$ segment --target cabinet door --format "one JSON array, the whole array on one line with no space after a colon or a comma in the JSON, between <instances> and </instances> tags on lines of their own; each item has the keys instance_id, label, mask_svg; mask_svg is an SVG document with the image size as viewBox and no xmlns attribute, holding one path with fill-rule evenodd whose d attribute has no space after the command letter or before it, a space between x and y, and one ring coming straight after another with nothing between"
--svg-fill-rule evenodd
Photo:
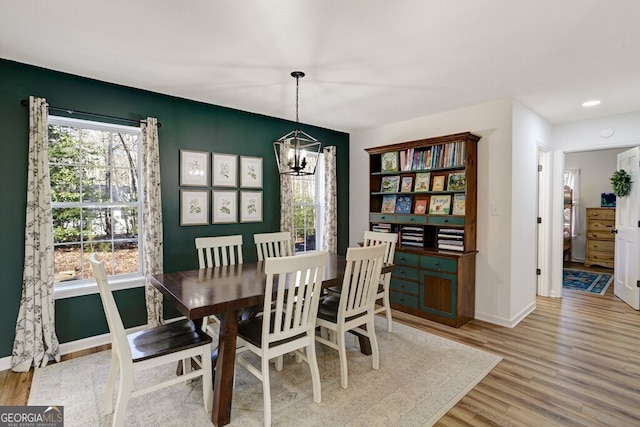
<instances>
[{"instance_id":1,"label":"cabinet door","mask_svg":"<svg viewBox=\"0 0 640 427\"><path fill-rule=\"evenodd\" d=\"M420 288L420 310L451 319L456 319L457 276L456 275L432 271L423 271L422 282Z\"/></svg>"}]
</instances>

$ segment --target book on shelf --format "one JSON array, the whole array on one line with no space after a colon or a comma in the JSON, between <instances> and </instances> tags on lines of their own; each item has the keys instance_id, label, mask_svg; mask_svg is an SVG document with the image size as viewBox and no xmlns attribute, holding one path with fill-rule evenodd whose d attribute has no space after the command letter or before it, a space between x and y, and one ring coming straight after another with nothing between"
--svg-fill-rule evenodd
<instances>
[{"instance_id":1,"label":"book on shelf","mask_svg":"<svg viewBox=\"0 0 640 427\"><path fill-rule=\"evenodd\" d=\"M385 176L382 178L380 192L398 192L400 181L400 177L398 176Z\"/></svg>"},{"instance_id":2,"label":"book on shelf","mask_svg":"<svg viewBox=\"0 0 640 427\"><path fill-rule=\"evenodd\" d=\"M436 215L448 215L450 212L450 207L451 199L450 195L432 195L430 198L429 210L429 214Z\"/></svg>"},{"instance_id":3,"label":"book on shelf","mask_svg":"<svg viewBox=\"0 0 640 427\"><path fill-rule=\"evenodd\" d=\"M416 180L414 188L414 192L425 192L429 191L430 177L430 173L428 172L424 172L420 173L416 173Z\"/></svg>"},{"instance_id":4,"label":"book on shelf","mask_svg":"<svg viewBox=\"0 0 640 427\"><path fill-rule=\"evenodd\" d=\"M413 177L402 177L401 185L400 190L402 192L410 192L412 191Z\"/></svg>"},{"instance_id":5,"label":"book on shelf","mask_svg":"<svg viewBox=\"0 0 640 427\"><path fill-rule=\"evenodd\" d=\"M464 244L463 240L455 240L439 239L438 242L438 244L442 244L458 246L464 246Z\"/></svg>"},{"instance_id":6,"label":"book on shelf","mask_svg":"<svg viewBox=\"0 0 640 427\"><path fill-rule=\"evenodd\" d=\"M386 233L391 232L391 224L389 223L377 223L372 225L372 231L380 232L384 232Z\"/></svg>"},{"instance_id":7,"label":"book on shelf","mask_svg":"<svg viewBox=\"0 0 640 427\"><path fill-rule=\"evenodd\" d=\"M400 195L396 197L395 213L411 213L412 201L412 196L404 196Z\"/></svg>"},{"instance_id":8,"label":"book on shelf","mask_svg":"<svg viewBox=\"0 0 640 427\"><path fill-rule=\"evenodd\" d=\"M448 175L448 179L447 188L448 191L464 191L466 187L466 172L453 172Z\"/></svg>"},{"instance_id":9,"label":"book on shelf","mask_svg":"<svg viewBox=\"0 0 640 427\"><path fill-rule=\"evenodd\" d=\"M445 177L440 175L436 176L434 176L433 181L433 186L432 191L444 191L445 183Z\"/></svg>"},{"instance_id":10,"label":"book on shelf","mask_svg":"<svg viewBox=\"0 0 640 427\"><path fill-rule=\"evenodd\" d=\"M465 215L465 194L463 193L457 193L459 194L454 194L453 199L453 205L452 214L455 215Z\"/></svg>"},{"instance_id":11,"label":"book on shelf","mask_svg":"<svg viewBox=\"0 0 640 427\"><path fill-rule=\"evenodd\" d=\"M381 155L381 172L397 172L399 169L398 151L394 151L392 152L386 152Z\"/></svg>"},{"instance_id":12,"label":"book on shelf","mask_svg":"<svg viewBox=\"0 0 640 427\"><path fill-rule=\"evenodd\" d=\"M425 214L427 209L427 200L423 199L419 199L415 201L414 213L417 214Z\"/></svg>"},{"instance_id":13,"label":"book on shelf","mask_svg":"<svg viewBox=\"0 0 640 427\"><path fill-rule=\"evenodd\" d=\"M395 195L384 195L383 198L382 204L381 213L395 213L396 197Z\"/></svg>"}]
</instances>

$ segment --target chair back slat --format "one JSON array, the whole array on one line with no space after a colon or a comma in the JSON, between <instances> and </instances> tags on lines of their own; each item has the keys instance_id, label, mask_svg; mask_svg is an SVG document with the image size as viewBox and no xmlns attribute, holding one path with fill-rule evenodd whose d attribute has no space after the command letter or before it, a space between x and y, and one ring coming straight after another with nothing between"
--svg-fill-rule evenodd
<instances>
[{"instance_id":1,"label":"chair back slat","mask_svg":"<svg viewBox=\"0 0 640 427\"><path fill-rule=\"evenodd\" d=\"M348 248L346 258L347 263L341 292L340 305L338 311L338 315L344 319L361 314L374 307L384 257L386 249L385 245L377 245L359 248Z\"/></svg>"},{"instance_id":2,"label":"chair back slat","mask_svg":"<svg viewBox=\"0 0 640 427\"><path fill-rule=\"evenodd\" d=\"M229 236L203 237L195 239L195 244L198 255L199 269L222 266L243 264L242 247L242 235L231 235Z\"/></svg>"},{"instance_id":3,"label":"chair back slat","mask_svg":"<svg viewBox=\"0 0 640 427\"><path fill-rule=\"evenodd\" d=\"M383 261L388 264L392 264L394 260L395 251L398 238L398 233L385 233L370 231L365 231L364 236L364 247L385 244L385 255Z\"/></svg>"},{"instance_id":4,"label":"chair back slat","mask_svg":"<svg viewBox=\"0 0 640 427\"><path fill-rule=\"evenodd\" d=\"M263 261L268 258L289 256L293 255L291 233L289 232L275 232L271 233L260 233L254 235L254 241L256 245L258 260Z\"/></svg>"},{"instance_id":5,"label":"chair back slat","mask_svg":"<svg viewBox=\"0 0 640 427\"><path fill-rule=\"evenodd\" d=\"M262 342L263 348L271 343L294 337L306 332L312 337L315 326L323 276L323 272L327 257L327 252L317 252L309 254L265 259L266 287L276 293L275 298L269 298L269 292L265 292L264 313L272 312L271 316L264 315ZM276 302L272 308L272 301Z\"/></svg>"},{"instance_id":6,"label":"chair back slat","mask_svg":"<svg viewBox=\"0 0 640 427\"><path fill-rule=\"evenodd\" d=\"M96 279L103 307L107 321L112 342L112 346L117 347L113 350L118 352L124 360L130 360L132 356L130 347L127 340L125 330L110 287L108 281L107 276L103 262L98 260L96 253L92 253L88 259L92 268L94 278Z\"/></svg>"}]
</instances>

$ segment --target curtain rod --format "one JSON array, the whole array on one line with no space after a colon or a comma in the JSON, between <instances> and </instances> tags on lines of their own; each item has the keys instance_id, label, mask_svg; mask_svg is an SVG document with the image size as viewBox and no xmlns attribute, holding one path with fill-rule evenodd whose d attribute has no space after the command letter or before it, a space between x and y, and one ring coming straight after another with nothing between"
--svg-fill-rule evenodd
<instances>
[{"instance_id":1,"label":"curtain rod","mask_svg":"<svg viewBox=\"0 0 640 427\"><path fill-rule=\"evenodd\" d=\"M141 122L146 122L146 120L137 120L106 115L95 113L86 112L82 111L48 105L48 109L62 111L66 112L70 115L75 113L87 116L115 120L138 124ZM26 99L24 99L20 102L23 106L28 107L30 102ZM156 127L160 128L162 123L158 122Z\"/></svg>"}]
</instances>

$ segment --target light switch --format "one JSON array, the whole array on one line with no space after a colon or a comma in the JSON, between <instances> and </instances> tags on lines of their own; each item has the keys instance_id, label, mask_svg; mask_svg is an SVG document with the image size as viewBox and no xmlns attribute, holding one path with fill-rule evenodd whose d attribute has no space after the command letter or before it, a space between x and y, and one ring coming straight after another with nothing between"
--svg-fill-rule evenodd
<instances>
[{"instance_id":1,"label":"light switch","mask_svg":"<svg viewBox=\"0 0 640 427\"><path fill-rule=\"evenodd\" d=\"M498 216L500 215L499 210L499 208L497 204L491 204L491 215L494 216Z\"/></svg>"}]
</instances>

